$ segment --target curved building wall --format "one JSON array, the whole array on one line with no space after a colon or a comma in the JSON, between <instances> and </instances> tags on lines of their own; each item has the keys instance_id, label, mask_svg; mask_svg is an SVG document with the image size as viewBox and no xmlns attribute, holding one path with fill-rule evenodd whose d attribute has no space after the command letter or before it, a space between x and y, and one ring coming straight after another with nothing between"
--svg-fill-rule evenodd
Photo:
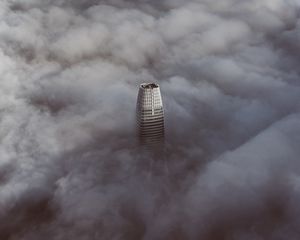
<instances>
[{"instance_id":1,"label":"curved building wall","mask_svg":"<svg viewBox=\"0 0 300 240\"><path fill-rule=\"evenodd\" d=\"M138 132L140 143L144 145L154 145L162 143L164 140L164 116L163 105L159 85L152 83L145 83L140 85L137 102L137 116Z\"/></svg>"}]
</instances>

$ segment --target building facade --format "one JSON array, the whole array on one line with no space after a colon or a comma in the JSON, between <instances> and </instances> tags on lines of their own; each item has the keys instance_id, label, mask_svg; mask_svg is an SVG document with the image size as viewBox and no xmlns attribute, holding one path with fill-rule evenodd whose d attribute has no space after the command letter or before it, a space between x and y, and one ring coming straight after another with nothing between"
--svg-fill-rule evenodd
<instances>
[{"instance_id":1,"label":"building facade","mask_svg":"<svg viewBox=\"0 0 300 240\"><path fill-rule=\"evenodd\" d=\"M137 101L137 115L138 135L140 144L148 146L159 145L164 142L164 113L162 99L160 89L158 84L152 83L144 83L140 85L139 90Z\"/></svg>"}]
</instances>

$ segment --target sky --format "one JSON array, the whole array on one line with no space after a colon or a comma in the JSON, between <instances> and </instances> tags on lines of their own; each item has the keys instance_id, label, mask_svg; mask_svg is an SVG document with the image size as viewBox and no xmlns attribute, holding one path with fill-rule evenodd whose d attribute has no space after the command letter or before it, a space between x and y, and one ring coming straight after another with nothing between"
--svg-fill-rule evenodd
<instances>
[{"instance_id":1,"label":"sky","mask_svg":"<svg viewBox=\"0 0 300 240\"><path fill-rule=\"evenodd\" d=\"M67 240L71 239L86 240L212 240L221 239L228 240L299 239L300 209L300 147L300 0L224 0L220 1L198 0L1 0L0 5L0 234L0 239L17 240ZM139 83L156 81L160 86L164 104L166 133L164 154L154 155L142 152L136 144L136 126L135 111Z\"/></svg>"}]
</instances>

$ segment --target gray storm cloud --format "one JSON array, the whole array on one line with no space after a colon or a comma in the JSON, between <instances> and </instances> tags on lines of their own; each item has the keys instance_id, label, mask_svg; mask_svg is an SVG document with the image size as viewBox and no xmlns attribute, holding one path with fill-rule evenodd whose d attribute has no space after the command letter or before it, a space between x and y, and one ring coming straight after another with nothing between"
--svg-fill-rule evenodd
<instances>
[{"instance_id":1,"label":"gray storm cloud","mask_svg":"<svg viewBox=\"0 0 300 240\"><path fill-rule=\"evenodd\" d=\"M0 238L16 240L54 239L58 240L73 239L145 240L162 239L234 239L239 240L258 239L299 239L300 157L300 69L300 2L296 0L225 0L221 1L193 0L132 1L126 0L46 0L2 0L0 4L0 157ZM137 151L135 135L135 108L138 84L154 80L160 84L165 105L166 125L166 153L159 157L144 155Z\"/></svg>"}]
</instances>

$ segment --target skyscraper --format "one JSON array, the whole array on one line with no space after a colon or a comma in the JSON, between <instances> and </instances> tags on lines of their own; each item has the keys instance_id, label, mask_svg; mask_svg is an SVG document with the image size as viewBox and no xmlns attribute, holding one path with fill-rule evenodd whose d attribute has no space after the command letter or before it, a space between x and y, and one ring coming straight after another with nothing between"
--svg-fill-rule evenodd
<instances>
[{"instance_id":1,"label":"skyscraper","mask_svg":"<svg viewBox=\"0 0 300 240\"><path fill-rule=\"evenodd\" d=\"M159 85L155 83L144 83L140 85L139 90L137 102L137 115L138 133L140 144L147 146L153 146L162 144L164 140L164 113L162 100Z\"/></svg>"}]
</instances>

